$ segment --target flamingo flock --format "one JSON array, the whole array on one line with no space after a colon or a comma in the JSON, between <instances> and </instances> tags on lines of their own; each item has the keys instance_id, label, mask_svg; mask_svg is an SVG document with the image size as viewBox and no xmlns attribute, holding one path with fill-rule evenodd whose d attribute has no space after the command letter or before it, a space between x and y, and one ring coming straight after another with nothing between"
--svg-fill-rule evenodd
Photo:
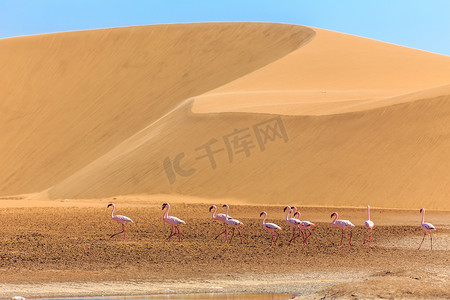
<instances>
[{"instance_id":1,"label":"flamingo flock","mask_svg":"<svg viewBox=\"0 0 450 300\"><path fill-rule=\"evenodd\" d=\"M288 242L289 245L302 235L302 246L308 246L308 239L312 234L311 230L316 224L305 220L300 220L300 213L295 206L286 206L283 211L286 213L285 218L286 223L292 228L292 236ZM241 244L243 244L243 238L240 230L240 226L244 225L242 222L232 217L228 213L230 207L226 204L222 207L227 209L225 213L217 213L217 205L211 205L208 211L212 213L211 218L223 224L223 230L213 238L217 239L220 235L225 234L225 243L231 243L236 231L239 235ZM186 222L174 216L169 216L170 203L162 203L162 210L165 210L163 214L163 221L171 226L171 230L169 235L164 241L170 241L171 236L178 235L179 242L183 242L183 237L178 225L186 224ZM350 235L348 244L352 246L352 240L353 234L352 227L356 227L351 221L339 219L337 212L331 213L332 222L332 226L341 230L341 239L338 248L342 247L344 237L346 230ZM261 227L271 233L271 240L269 248L276 246L282 230L280 226L274 223L266 223L267 211L262 211L259 216L263 216ZM131 218L121 215L114 215L115 207L115 203L109 203L107 208L112 207L111 215L111 219L122 225L122 231L111 235L110 238L122 233L124 233L124 241L126 238L126 223L134 223ZM371 219L370 214L370 207L368 204L367 209L367 219L364 223L365 231L363 245L365 245L367 239L372 248L372 232L374 227L374 223ZM428 232L430 236L431 248L432 251L432 231L437 229L430 223L424 222L425 214L425 208L419 209L422 214L421 227L424 232L423 238L418 249L419 251ZM232 235L228 241L228 228L232 228ZM275 241L273 235L276 234Z\"/></svg>"}]
</instances>

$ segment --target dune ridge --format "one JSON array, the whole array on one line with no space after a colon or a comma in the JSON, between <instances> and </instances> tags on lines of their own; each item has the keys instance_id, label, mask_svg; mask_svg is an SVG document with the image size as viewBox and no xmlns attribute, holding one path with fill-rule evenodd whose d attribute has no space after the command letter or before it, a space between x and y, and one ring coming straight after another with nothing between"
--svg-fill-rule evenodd
<instances>
[{"instance_id":1,"label":"dune ridge","mask_svg":"<svg viewBox=\"0 0 450 300\"><path fill-rule=\"evenodd\" d=\"M99 33L103 43L114 49L121 38L137 48L144 43L140 38L149 34L158 42L174 48L149 59L135 70L147 70L138 76L131 71L123 72L127 59L111 67L100 88L85 81L86 95L81 87L61 84L60 89L73 89L63 106L40 105L42 98L57 93L43 87L33 100L36 104L27 110L24 105L31 95L23 93L23 103L13 104L13 89L3 94L2 112L8 107L9 122L0 123L0 131L9 133L2 138L6 167L0 170L0 192L5 195L46 190L50 199L79 198L101 198L119 195L148 194L172 194L212 199L235 198L247 203L275 204L300 203L305 205L362 207L368 204L382 208L421 208L448 210L450 129L450 58L444 56L314 28L276 24L185 24L72 33L63 38L84 40L91 35L93 50ZM189 33L197 38L183 44L197 50L178 53L182 37ZM97 71L81 63L78 72L92 73L88 80L97 80ZM153 89L145 90L146 74L159 84ZM63 122L74 116L87 125L77 126ZM35 41L51 48L44 40L58 40L58 36L49 35ZM93 53L92 59L108 57L106 53ZM58 117L54 116L67 104L70 108ZM190 81L182 78L197 72L198 76ZM77 103L75 95L83 95L84 102ZM123 57L131 57L126 50L119 51ZM223 47L232 42L233 52ZM20 78L10 84L19 88ZM159 66L159 71L150 71L150 66ZM184 62L196 59L194 66ZM176 36L165 41L166 34ZM26 124L37 117L36 124ZM74 130L65 137L64 130ZM213 75L224 68L224 74ZM109 54L114 61L118 55ZM112 62L107 60L103 69ZM60 53L58 47L53 55Z\"/></svg>"},{"instance_id":2,"label":"dune ridge","mask_svg":"<svg viewBox=\"0 0 450 300\"><path fill-rule=\"evenodd\" d=\"M391 105L390 98L450 84L450 58L445 56L351 35L315 28L316 34L311 42L268 65L197 97L192 111L200 113L223 112L247 112L274 113L294 115L322 115L368 109ZM404 99L405 103L412 100Z\"/></svg>"}]
</instances>

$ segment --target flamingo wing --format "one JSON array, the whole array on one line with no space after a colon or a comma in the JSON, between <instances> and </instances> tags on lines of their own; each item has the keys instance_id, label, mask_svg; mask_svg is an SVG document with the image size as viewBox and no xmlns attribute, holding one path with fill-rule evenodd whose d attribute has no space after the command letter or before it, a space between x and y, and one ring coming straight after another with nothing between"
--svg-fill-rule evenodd
<instances>
[{"instance_id":1,"label":"flamingo wing","mask_svg":"<svg viewBox=\"0 0 450 300\"><path fill-rule=\"evenodd\" d=\"M301 223L302 227L306 228L307 227L315 226L315 224L309 221L302 221Z\"/></svg>"},{"instance_id":2,"label":"flamingo wing","mask_svg":"<svg viewBox=\"0 0 450 300\"><path fill-rule=\"evenodd\" d=\"M281 230L283 229L279 226L273 223L264 223L264 225L267 229L272 230Z\"/></svg>"},{"instance_id":3,"label":"flamingo wing","mask_svg":"<svg viewBox=\"0 0 450 300\"><path fill-rule=\"evenodd\" d=\"M236 219L228 219L227 222L230 226L237 226L242 225L244 224L240 221Z\"/></svg>"},{"instance_id":4,"label":"flamingo wing","mask_svg":"<svg viewBox=\"0 0 450 300\"><path fill-rule=\"evenodd\" d=\"M220 221L224 221L223 222L227 220L226 214L220 213L222 214L218 214L217 213L216 218L220 219ZM230 216L228 216L228 219L232 219L232 217Z\"/></svg>"},{"instance_id":5,"label":"flamingo wing","mask_svg":"<svg viewBox=\"0 0 450 300\"><path fill-rule=\"evenodd\" d=\"M300 225L301 223L302 222L298 219L294 218L289 218L287 221L289 225L293 227L296 226Z\"/></svg>"},{"instance_id":6,"label":"flamingo wing","mask_svg":"<svg viewBox=\"0 0 450 300\"><path fill-rule=\"evenodd\" d=\"M423 223L422 226L425 230L435 230L436 228L430 223Z\"/></svg>"},{"instance_id":7,"label":"flamingo wing","mask_svg":"<svg viewBox=\"0 0 450 300\"><path fill-rule=\"evenodd\" d=\"M169 216L165 218L164 221L169 224L174 225L185 224L185 221L182 220L176 217L172 216Z\"/></svg>"},{"instance_id":8,"label":"flamingo wing","mask_svg":"<svg viewBox=\"0 0 450 300\"><path fill-rule=\"evenodd\" d=\"M349 220L337 220L336 223L337 224L342 227L346 227L353 226L353 227L356 225L352 224Z\"/></svg>"},{"instance_id":9,"label":"flamingo wing","mask_svg":"<svg viewBox=\"0 0 450 300\"><path fill-rule=\"evenodd\" d=\"M113 220L119 223L120 223L124 224L129 222L133 222L130 218L122 215L115 215L113 218Z\"/></svg>"},{"instance_id":10,"label":"flamingo wing","mask_svg":"<svg viewBox=\"0 0 450 300\"><path fill-rule=\"evenodd\" d=\"M368 228L373 228L374 226L374 222L370 220L366 220L368 221L365 221L365 227Z\"/></svg>"}]
</instances>

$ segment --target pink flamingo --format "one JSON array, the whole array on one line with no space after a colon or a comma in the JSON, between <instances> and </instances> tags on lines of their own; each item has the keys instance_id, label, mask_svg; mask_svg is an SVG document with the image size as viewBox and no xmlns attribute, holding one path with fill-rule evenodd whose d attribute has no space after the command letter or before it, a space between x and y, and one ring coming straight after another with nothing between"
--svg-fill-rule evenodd
<instances>
[{"instance_id":1,"label":"pink flamingo","mask_svg":"<svg viewBox=\"0 0 450 300\"><path fill-rule=\"evenodd\" d=\"M264 216L262 223L263 228L267 229L268 230L272 233L272 236L270 248L272 247L273 243L273 234L275 231L276 229L277 236L275 241L275 245L277 245L277 241L279 237L280 233L278 231L282 230L283 229L279 226L273 223L265 223L266 217L267 217L267 213L264 211L260 213L260 218L263 214Z\"/></svg>"},{"instance_id":2,"label":"pink flamingo","mask_svg":"<svg viewBox=\"0 0 450 300\"><path fill-rule=\"evenodd\" d=\"M368 212L368 220L366 220L364 224L366 228L366 234L364 238L363 244L364 246L366 239L366 235L369 239L370 245L371 248L372 246L372 230L374 226L374 222L370 220L370 207L369 205L367 206ZM370 230L370 234L369 236L369 232Z\"/></svg>"},{"instance_id":3,"label":"pink flamingo","mask_svg":"<svg viewBox=\"0 0 450 300\"><path fill-rule=\"evenodd\" d=\"M223 207L226 207L226 221L227 225L233 228L233 232L231 237L230 240L230 244L235 234L235 232L236 228L240 236L241 244L243 244L243 241L241 233L239 228L238 227L242 225L243 225L243 223L236 219L231 218L228 214L229 207L227 206L229 205L223 205ZM226 237L227 235L227 230L226 232Z\"/></svg>"},{"instance_id":4,"label":"pink flamingo","mask_svg":"<svg viewBox=\"0 0 450 300\"><path fill-rule=\"evenodd\" d=\"M313 226L315 226L315 224L309 221L299 221L301 222L299 226L299 231L301 231L303 236L303 240L302 244L305 245L309 244L308 243L307 240L311 235L312 234L309 228L310 228ZM298 211L297 210L294 214L294 218L297 214L299 219L300 217L300 212ZM303 231L305 231L305 230L309 232L309 236L306 232L303 234ZM297 235L300 236L300 235L301 234Z\"/></svg>"},{"instance_id":5,"label":"pink flamingo","mask_svg":"<svg viewBox=\"0 0 450 300\"><path fill-rule=\"evenodd\" d=\"M179 239L179 241L183 241L182 235L178 227L178 225L182 224L186 224L185 221L182 220L176 217L170 216L168 216L168 213L170 208L170 204L168 203L164 203L162 206L162 210L164 210L167 206L167 208L163 215L163 221L170 225L171 225L171 232L169 236L166 240L167 241L169 241L171 237L175 234L173 231L174 227L178 233Z\"/></svg>"},{"instance_id":6,"label":"pink flamingo","mask_svg":"<svg viewBox=\"0 0 450 300\"><path fill-rule=\"evenodd\" d=\"M126 229L125 224L129 222L133 222L134 223L130 218L122 215L118 215L114 216L113 214L115 209L115 204L111 203L107 206L108 209L111 205L113 208L111 212L111 218L115 221L121 224L122 224L122 231L114 234L109 237L111 238L123 232L124 234L124 239L125 241L126 233Z\"/></svg>"},{"instance_id":7,"label":"pink flamingo","mask_svg":"<svg viewBox=\"0 0 450 300\"><path fill-rule=\"evenodd\" d=\"M420 250L420 248L423 242L427 232L430 234L431 244L431 251L432 249L432 236L431 231L437 229L430 223L425 223L424 221L425 209L423 208L421 208L420 211L422 214L421 226L424 232L424 235L421 243L419 246L418 250Z\"/></svg>"},{"instance_id":8,"label":"pink flamingo","mask_svg":"<svg viewBox=\"0 0 450 300\"><path fill-rule=\"evenodd\" d=\"M227 214L219 214L215 215L216 211L217 211L217 207L216 205L212 205L209 209L210 213L213 208L214 210L212 213L212 219L218 221L222 222L224 225L224 230L217 235L214 239L217 239L220 235L224 233L226 234L227 232L227 224L226 222L227 218L226 216ZM227 213L228 213L228 206L227 208ZM227 235L226 237L226 243L227 241ZM231 218L230 216L229 218Z\"/></svg>"},{"instance_id":9,"label":"pink flamingo","mask_svg":"<svg viewBox=\"0 0 450 300\"><path fill-rule=\"evenodd\" d=\"M351 233L349 241L350 246L352 246L351 242L352 236L352 230L347 227L352 227L356 226L349 221L347 220L337 220L338 218L338 214L339 213L335 212L331 214L331 218L335 217L335 218L332 223L333 226L342 230L342 235L340 245L337 247L341 247L342 245L344 234L344 230L347 230Z\"/></svg>"},{"instance_id":10,"label":"pink flamingo","mask_svg":"<svg viewBox=\"0 0 450 300\"><path fill-rule=\"evenodd\" d=\"M299 219L300 215L301 214L297 213L297 209L294 205L292 208L292 217L295 218L296 218L296 215L298 215L297 219ZM305 238L305 234L303 230L299 227L298 226L299 230L299 234L296 236L298 237L300 236L300 232L301 233L303 241Z\"/></svg>"},{"instance_id":11,"label":"pink flamingo","mask_svg":"<svg viewBox=\"0 0 450 300\"><path fill-rule=\"evenodd\" d=\"M289 217L290 213L291 213L292 209L290 206L286 206L284 209L284 211L285 213L287 209L288 210L285 219L289 226L291 226L293 234L291 239L289 240L289 244L291 244L291 242L295 240L295 238L299 236L300 234L300 228L299 231L299 235L297 236L295 236L295 229L300 225L301 221L295 218Z\"/></svg>"}]
</instances>

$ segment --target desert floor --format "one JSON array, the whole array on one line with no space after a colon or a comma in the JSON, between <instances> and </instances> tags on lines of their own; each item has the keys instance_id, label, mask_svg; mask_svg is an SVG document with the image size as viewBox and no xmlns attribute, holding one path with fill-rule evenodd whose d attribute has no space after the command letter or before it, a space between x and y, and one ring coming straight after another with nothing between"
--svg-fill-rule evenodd
<instances>
[{"instance_id":1,"label":"desert floor","mask_svg":"<svg viewBox=\"0 0 450 300\"><path fill-rule=\"evenodd\" d=\"M224 243L224 235L214 238L222 229L222 225L212 219L208 209L212 202L172 200L170 214L187 221L181 228L185 242L179 243L177 237L164 241L171 228L162 221L161 205L166 197L161 196L150 199L128 197L111 199L54 201L37 205L30 202L20 204L20 199L2 199L0 207L0 298L9 298L15 295L27 297L142 295L188 293L287 293L296 295L298 299L339 298L347 299L366 298L450 298L450 211L426 211L425 220L435 225L437 229L433 236L433 251L430 251L430 239L427 235L420 251L416 250L423 236L420 226L421 215L418 210L392 210L372 208L372 219L375 223L373 246L363 245L364 233L363 225L367 215L366 208L300 207L303 218L316 224L307 246L302 246L300 238L289 246L288 242L292 233L285 221L282 206L230 205L230 215L242 221L243 245L235 236L230 244ZM338 210L341 219L350 219L356 226L353 237L353 247L349 247L346 233L343 248L338 248L341 232L331 226L330 214ZM120 231L120 225L110 220L110 209L105 208L111 200L117 204L116 213L128 216L136 223L127 225L127 239L123 241L123 235L110 238L111 234ZM270 249L270 233L262 228L259 213L264 210L268 212L267 222L273 222L283 227L278 244ZM224 212L221 206L218 212Z\"/></svg>"}]
</instances>

